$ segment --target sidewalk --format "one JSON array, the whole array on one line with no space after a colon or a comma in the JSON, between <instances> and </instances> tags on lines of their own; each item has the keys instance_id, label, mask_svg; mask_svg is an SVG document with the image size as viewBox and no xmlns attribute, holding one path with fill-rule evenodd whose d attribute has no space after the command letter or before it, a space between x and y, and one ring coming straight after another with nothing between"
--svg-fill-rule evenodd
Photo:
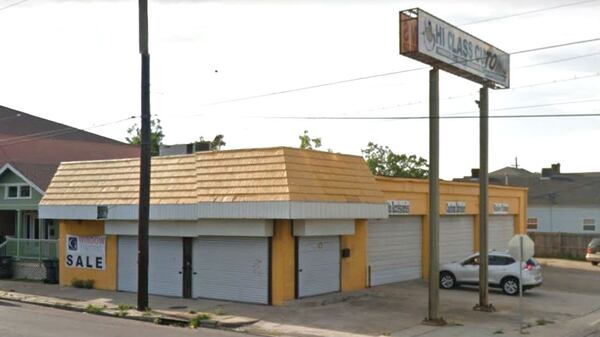
<instances>
[{"instance_id":1,"label":"sidewalk","mask_svg":"<svg viewBox=\"0 0 600 337\"><path fill-rule=\"evenodd\" d=\"M293 301L281 307L207 300L196 300L158 296L150 296L150 304L152 311L167 318L183 319L188 320L206 312L204 323L209 326L235 329L259 335L274 336L354 337L377 336L411 337L416 336L518 336L517 298L492 292L491 299L498 311L492 314L472 311L472 307L477 299L477 291L472 289L441 291L441 314L450 324L444 327L434 327L421 324L427 310L427 287L419 280L391 285L382 286L348 294L331 294ZM526 330L533 336L585 336L594 331L600 320L600 296L581 295L540 289L526 294L525 318L532 327ZM57 307L65 306L83 308L92 305L114 314L119 314L118 305L136 306L137 294L89 289L81 289L31 282L0 280L0 298L21 297L26 301L44 304L55 303ZM145 315L131 310L126 314L130 317Z\"/></svg>"}]
</instances>

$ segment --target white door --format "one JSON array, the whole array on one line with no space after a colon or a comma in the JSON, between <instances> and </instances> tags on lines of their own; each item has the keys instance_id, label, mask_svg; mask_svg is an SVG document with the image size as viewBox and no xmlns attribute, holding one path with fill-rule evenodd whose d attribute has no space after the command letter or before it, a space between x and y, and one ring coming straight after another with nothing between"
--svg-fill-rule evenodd
<instances>
[{"instance_id":1,"label":"white door","mask_svg":"<svg viewBox=\"0 0 600 337\"><path fill-rule=\"evenodd\" d=\"M490 250L493 249L500 251L504 251L508 249L508 241L512 238L514 231L514 216L510 215L490 215L488 219L488 246Z\"/></svg>"},{"instance_id":2,"label":"white door","mask_svg":"<svg viewBox=\"0 0 600 337\"><path fill-rule=\"evenodd\" d=\"M369 220L368 225L368 264L370 268L370 285L372 286L421 278L422 218L417 216L393 216L387 219L373 220Z\"/></svg>"},{"instance_id":3,"label":"white door","mask_svg":"<svg viewBox=\"0 0 600 337\"><path fill-rule=\"evenodd\" d=\"M303 297L334 292L340 291L340 241L339 236L317 236L313 237L298 237L298 296Z\"/></svg>"},{"instance_id":4,"label":"white door","mask_svg":"<svg viewBox=\"0 0 600 337\"><path fill-rule=\"evenodd\" d=\"M182 297L182 284L183 280L182 276L183 256L182 238L176 237L150 237L149 242L149 269L148 292L152 294ZM117 288L121 291L126 291L137 292L137 275L138 271L137 262L137 237L133 236L119 236L118 245Z\"/></svg>"},{"instance_id":5,"label":"white door","mask_svg":"<svg viewBox=\"0 0 600 337\"><path fill-rule=\"evenodd\" d=\"M192 295L196 298L206 298L268 304L269 296L269 261L268 238L260 237L200 237L194 239L192 260L193 270Z\"/></svg>"},{"instance_id":6,"label":"white door","mask_svg":"<svg viewBox=\"0 0 600 337\"><path fill-rule=\"evenodd\" d=\"M473 236L474 217L470 216L448 215L440 216L440 236L439 240L440 246L439 252L441 264L457 261L462 259L473 253L473 249L474 245Z\"/></svg>"}]
</instances>

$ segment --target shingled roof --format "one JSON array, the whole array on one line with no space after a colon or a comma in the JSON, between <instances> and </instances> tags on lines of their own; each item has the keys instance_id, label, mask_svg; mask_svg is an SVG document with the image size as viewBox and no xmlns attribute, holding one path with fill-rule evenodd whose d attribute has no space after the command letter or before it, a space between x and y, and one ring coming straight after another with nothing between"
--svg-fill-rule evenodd
<instances>
[{"instance_id":1,"label":"shingled roof","mask_svg":"<svg viewBox=\"0 0 600 337\"><path fill-rule=\"evenodd\" d=\"M18 170L44 191L61 161L68 161L134 157L139 155L139 148L131 145L68 126L5 107L0 106L0 167L8 163L13 167Z\"/></svg>"},{"instance_id":2,"label":"shingled roof","mask_svg":"<svg viewBox=\"0 0 600 337\"><path fill-rule=\"evenodd\" d=\"M151 204L186 204L240 202L301 201L347 203L365 203L380 204L385 202L382 192L378 189L374 179L363 159L357 156L282 147L273 148L203 152L188 155L157 157L152 158L151 187ZM74 162L62 163L42 200L41 205L133 205L138 203L139 163L138 158L132 159Z\"/></svg>"}]
</instances>

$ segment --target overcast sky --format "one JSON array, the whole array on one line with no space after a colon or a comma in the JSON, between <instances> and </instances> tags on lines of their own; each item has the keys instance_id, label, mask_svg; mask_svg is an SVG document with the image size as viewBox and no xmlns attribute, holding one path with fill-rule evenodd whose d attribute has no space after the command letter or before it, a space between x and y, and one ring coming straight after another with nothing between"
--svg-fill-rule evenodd
<instances>
[{"instance_id":1,"label":"overcast sky","mask_svg":"<svg viewBox=\"0 0 600 337\"><path fill-rule=\"evenodd\" d=\"M416 116L428 114L428 74L425 70L216 105L210 103L422 66L419 62L398 55L398 11L418 6L451 23L459 25L483 19L572 3L578 0L516 1L189 1L150 1L150 37L152 112L161 119L167 144L192 142L202 136L210 138L219 133L225 134L226 149L285 145L298 147L298 135L307 129L312 137L321 137L324 149L357 155L370 141L389 146L396 152L428 156L428 123L424 120L311 120L274 118L287 116ZM0 12L0 105L81 128L115 121L140 113L137 1L66 1L30 0ZM596 42L511 56L511 89L490 91L490 114L600 113L600 42ZM490 121L490 169L496 169L513 164L517 156L521 167L536 171L560 161L563 171L600 171L600 156L595 155L600 133L600 117L552 119L494 119ZM600 0L583 4L482 23L461 26L462 29L508 52L600 37ZM441 125L441 175L444 179L466 175L478 164L478 120L442 120ZM442 72L440 88L441 115L476 112L477 84ZM122 141L133 120L89 130ZM593 100L597 101L512 110L493 110L509 107ZM0 7L17 2L0 0ZM552 61L580 57L563 63Z\"/></svg>"}]
</instances>

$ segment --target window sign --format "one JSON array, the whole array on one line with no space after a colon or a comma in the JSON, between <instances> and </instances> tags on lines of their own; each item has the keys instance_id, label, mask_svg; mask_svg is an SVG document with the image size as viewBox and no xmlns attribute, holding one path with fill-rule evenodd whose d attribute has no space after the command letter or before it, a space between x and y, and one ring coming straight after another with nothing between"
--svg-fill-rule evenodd
<instances>
[{"instance_id":1,"label":"window sign","mask_svg":"<svg viewBox=\"0 0 600 337\"><path fill-rule=\"evenodd\" d=\"M409 214L410 212L410 201L406 200L389 200L387 201L388 205L388 210L390 215L398 215Z\"/></svg>"},{"instance_id":2,"label":"window sign","mask_svg":"<svg viewBox=\"0 0 600 337\"><path fill-rule=\"evenodd\" d=\"M500 202L501 203L493 203L493 213L496 214L508 214L509 210L509 206L508 203L504 203Z\"/></svg>"},{"instance_id":3,"label":"window sign","mask_svg":"<svg viewBox=\"0 0 600 337\"><path fill-rule=\"evenodd\" d=\"M446 213L449 214L464 214L466 210L466 203L461 201L451 201L446 203Z\"/></svg>"},{"instance_id":4,"label":"window sign","mask_svg":"<svg viewBox=\"0 0 600 337\"><path fill-rule=\"evenodd\" d=\"M98 236L84 236L66 235L65 265L69 268L94 269L101 270L105 270L105 247L106 237L102 235Z\"/></svg>"}]
</instances>

